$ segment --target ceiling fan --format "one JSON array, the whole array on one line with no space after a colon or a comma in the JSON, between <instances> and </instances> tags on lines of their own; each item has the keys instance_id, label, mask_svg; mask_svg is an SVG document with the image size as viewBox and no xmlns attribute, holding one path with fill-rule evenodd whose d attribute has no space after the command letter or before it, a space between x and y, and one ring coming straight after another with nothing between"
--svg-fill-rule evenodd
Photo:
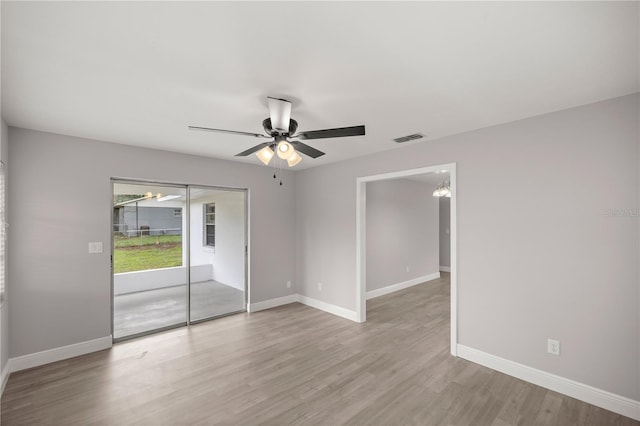
<instances>
[{"instance_id":1,"label":"ceiling fan","mask_svg":"<svg viewBox=\"0 0 640 426\"><path fill-rule=\"evenodd\" d=\"M192 130L196 130L217 132L249 136L259 138L274 139L261 143L235 155L238 156L247 156L255 152L264 165L268 165L274 155L274 151L277 152L278 157L287 161L289 167L293 167L302 160L298 152L313 158L321 157L325 153L294 139L307 140L365 135L365 125L320 130L297 132L298 125L297 121L291 118L291 102L281 98L267 97L270 117L263 120L262 124L266 134L262 134L195 126L188 126Z\"/></svg>"}]
</instances>

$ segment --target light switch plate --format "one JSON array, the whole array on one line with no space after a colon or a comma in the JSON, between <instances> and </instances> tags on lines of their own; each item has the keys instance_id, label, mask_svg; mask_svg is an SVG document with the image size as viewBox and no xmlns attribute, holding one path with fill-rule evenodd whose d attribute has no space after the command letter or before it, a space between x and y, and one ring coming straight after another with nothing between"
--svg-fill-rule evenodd
<instances>
[{"instance_id":1,"label":"light switch plate","mask_svg":"<svg viewBox=\"0 0 640 426\"><path fill-rule=\"evenodd\" d=\"M103 243L101 242L89 242L89 253L91 254L98 253L102 253L103 251Z\"/></svg>"}]
</instances>

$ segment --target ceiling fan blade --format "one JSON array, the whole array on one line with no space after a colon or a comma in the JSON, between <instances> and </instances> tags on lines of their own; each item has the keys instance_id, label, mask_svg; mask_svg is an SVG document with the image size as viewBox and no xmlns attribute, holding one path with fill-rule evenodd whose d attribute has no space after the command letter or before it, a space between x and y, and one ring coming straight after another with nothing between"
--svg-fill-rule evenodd
<instances>
[{"instance_id":1,"label":"ceiling fan blade","mask_svg":"<svg viewBox=\"0 0 640 426\"><path fill-rule=\"evenodd\" d=\"M351 136L358 136L365 135L365 128L364 124L359 126L346 127L340 128L319 130L302 132L297 135L293 136L304 140L330 138L344 137Z\"/></svg>"},{"instance_id":2,"label":"ceiling fan blade","mask_svg":"<svg viewBox=\"0 0 640 426\"><path fill-rule=\"evenodd\" d=\"M266 142L257 145L249 149L235 155L239 157L243 156L247 156L260 150L273 144L271 143L273 142Z\"/></svg>"},{"instance_id":3,"label":"ceiling fan blade","mask_svg":"<svg viewBox=\"0 0 640 426\"><path fill-rule=\"evenodd\" d=\"M272 128L277 131L283 133L288 133L291 115L291 102L284 99L268 97L268 104Z\"/></svg>"},{"instance_id":4,"label":"ceiling fan blade","mask_svg":"<svg viewBox=\"0 0 640 426\"><path fill-rule=\"evenodd\" d=\"M290 143L295 149L296 150L312 158L317 158L325 154L325 153L314 148L301 142L297 141L290 141Z\"/></svg>"},{"instance_id":5,"label":"ceiling fan blade","mask_svg":"<svg viewBox=\"0 0 640 426\"><path fill-rule=\"evenodd\" d=\"M224 133L240 135L256 137L261 138L269 138L271 137L266 135L247 132L236 131L230 130L219 129L203 127L193 126L188 126L189 129L192 130L206 131Z\"/></svg>"}]
</instances>

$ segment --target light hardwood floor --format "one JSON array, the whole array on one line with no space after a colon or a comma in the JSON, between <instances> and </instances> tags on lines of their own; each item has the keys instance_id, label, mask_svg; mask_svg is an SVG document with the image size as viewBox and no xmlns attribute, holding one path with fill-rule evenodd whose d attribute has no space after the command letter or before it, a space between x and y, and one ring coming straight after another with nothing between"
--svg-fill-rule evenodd
<instances>
[{"instance_id":1,"label":"light hardwood floor","mask_svg":"<svg viewBox=\"0 0 640 426\"><path fill-rule=\"evenodd\" d=\"M449 355L449 280L444 278L368 301L368 321L361 325L296 303L253 314L241 314L115 345L112 349L12 374L2 398L2 424L102 425L217 424L251 425L256 424L286 425L290 424L451 425L504 425L508 424L553 425L630 425L638 422Z\"/></svg>"}]
</instances>

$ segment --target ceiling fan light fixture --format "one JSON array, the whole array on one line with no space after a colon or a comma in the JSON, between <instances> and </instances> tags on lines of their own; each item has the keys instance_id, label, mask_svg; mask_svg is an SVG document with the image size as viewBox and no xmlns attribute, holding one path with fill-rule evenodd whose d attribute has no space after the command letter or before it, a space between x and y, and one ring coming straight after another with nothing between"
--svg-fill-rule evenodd
<instances>
[{"instance_id":1,"label":"ceiling fan light fixture","mask_svg":"<svg viewBox=\"0 0 640 426\"><path fill-rule=\"evenodd\" d=\"M292 102L285 99L268 96L267 101L270 116L262 121L263 134L199 126L187 126L191 130L196 130L246 136L268 140L258 144L235 155L237 157L246 157L252 154L256 154L260 161L267 166L273 161L275 161L274 172L276 167L282 167L281 159L287 161L288 167L294 167L302 161L301 153L313 159L323 156L325 153L314 148L300 141L333 138L339 138L357 136L362 136L366 134L364 125L306 131L297 133L298 127L297 121L291 118ZM279 159L272 160L276 153Z\"/></svg>"},{"instance_id":2,"label":"ceiling fan light fixture","mask_svg":"<svg viewBox=\"0 0 640 426\"><path fill-rule=\"evenodd\" d=\"M278 157L284 160L287 160L295 151L293 147L290 143L285 140L283 140L278 143L276 150L277 148L277 153Z\"/></svg>"},{"instance_id":3,"label":"ceiling fan light fixture","mask_svg":"<svg viewBox=\"0 0 640 426\"><path fill-rule=\"evenodd\" d=\"M287 163L289 167L293 167L298 164L302 161L302 157L294 150L291 156L287 159Z\"/></svg>"},{"instance_id":4,"label":"ceiling fan light fixture","mask_svg":"<svg viewBox=\"0 0 640 426\"><path fill-rule=\"evenodd\" d=\"M263 148L256 153L257 157L266 165L270 165L269 164L274 155L274 153L272 149L268 146Z\"/></svg>"}]
</instances>

